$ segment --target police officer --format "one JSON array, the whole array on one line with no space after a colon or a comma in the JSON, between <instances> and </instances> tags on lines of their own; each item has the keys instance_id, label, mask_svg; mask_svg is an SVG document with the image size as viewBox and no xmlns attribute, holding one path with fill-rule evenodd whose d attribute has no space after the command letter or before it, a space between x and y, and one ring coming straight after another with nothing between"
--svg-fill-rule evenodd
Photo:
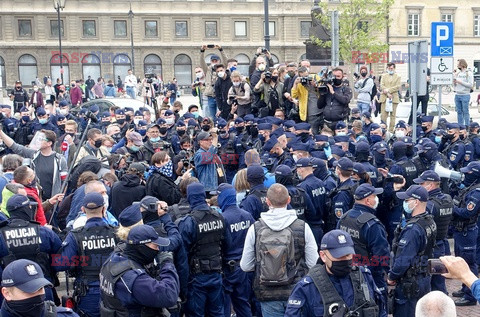
<instances>
[{"instance_id":1,"label":"police officer","mask_svg":"<svg viewBox=\"0 0 480 317\"><path fill-rule=\"evenodd\" d=\"M305 210L305 220L311 228L317 242L318 246L323 236L323 220L327 210L327 195L324 182L313 175L313 168L309 158L303 158L298 160L296 164L297 170L297 174L301 182L298 186L306 192L313 204L315 210Z\"/></svg>"},{"instance_id":2,"label":"police officer","mask_svg":"<svg viewBox=\"0 0 480 317\"><path fill-rule=\"evenodd\" d=\"M266 197L267 189L264 184L265 177L263 168L258 164L253 164L247 167L247 180L250 185L250 189L247 194L243 201L241 202L239 207L245 210L251 214L256 221L260 217L260 213L268 211L268 206L266 203Z\"/></svg>"},{"instance_id":3,"label":"police officer","mask_svg":"<svg viewBox=\"0 0 480 317\"><path fill-rule=\"evenodd\" d=\"M246 272L242 271L239 264L242 254L246 236L248 229L255 221L249 213L241 209L236 206L236 192L233 186L228 184L221 184L218 188L218 202L225 220L226 232L230 235L229 244L226 245L223 263L224 279L223 278L224 292L224 317L230 317L232 305L237 316L246 317L252 317L250 306L249 299L251 288L250 279Z\"/></svg>"},{"instance_id":4,"label":"police officer","mask_svg":"<svg viewBox=\"0 0 480 317\"><path fill-rule=\"evenodd\" d=\"M310 198L302 188L295 186L294 182L294 178L293 171L289 166L285 165L279 165L275 171L275 181L276 183L284 185L287 189L291 198L289 210L295 210L299 219L305 220L305 213L307 209L309 214L311 214L314 212L314 207L312 202Z\"/></svg>"},{"instance_id":5,"label":"police officer","mask_svg":"<svg viewBox=\"0 0 480 317\"><path fill-rule=\"evenodd\" d=\"M1 105L2 112L4 117L3 126L4 132L8 134L11 138L13 136L16 128L17 128L19 120L11 116L11 108L13 108L9 105Z\"/></svg>"},{"instance_id":6,"label":"police officer","mask_svg":"<svg viewBox=\"0 0 480 317\"><path fill-rule=\"evenodd\" d=\"M43 129L54 131L58 136L59 132L58 129L55 124L53 124L49 118L49 113L48 115L43 107L39 107L36 112L36 116L37 118L34 122L32 129L32 133L34 134L34 133Z\"/></svg>"},{"instance_id":7,"label":"police officer","mask_svg":"<svg viewBox=\"0 0 480 317\"><path fill-rule=\"evenodd\" d=\"M469 265L471 271L477 276L478 270L475 257L477 246L478 229L477 224L480 208L480 162L475 161L470 163L465 167L459 170L466 175L462 184L465 186L454 199L455 204L452 223L454 230L453 234L455 255L463 258ZM455 297L463 297L454 303L458 306L463 306L476 305L476 301L469 288L462 284L462 290L451 294Z\"/></svg>"},{"instance_id":8,"label":"police officer","mask_svg":"<svg viewBox=\"0 0 480 317\"><path fill-rule=\"evenodd\" d=\"M37 204L30 201L27 196L16 194L7 200L6 209L10 216L10 220L0 223L0 255L2 267L3 268L10 263L18 259L27 259L37 262L45 273L47 279L51 282L55 280L55 275L52 269L52 262L56 259L53 257L61 246L61 240L52 230L34 221ZM45 297L49 300L53 300L53 294L51 289L47 289Z\"/></svg>"},{"instance_id":9,"label":"police officer","mask_svg":"<svg viewBox=\"0 0 480 317\"><path fill-rule=\"evenodd\" d=\"M453 200L450 195L443 193L440 188L440 177L434 171L428 170L421 174L418 178L414 179L415 183L419 184L427 190L429 195L429 204L427 204L427 209L428 213L432 214L437 228L436 240L433 253L433 257L437 259L446 254L446 250L449 250L447 235L449 225L452 218L453 210ZM431 279L431 286L432 290L442 291L447 295L447 291L444 277L440 275L433 275Z\"/></svg>"},{"instance_id":10,"label":"police officer","mask_svg":"<svg viewBox=\"0 0 480 317\"><path fill-rule=\"evenodd\" d=\"M6 266L2 274L2 295L6 298L2 305L0 315L4 317L29 316L45 316L78 317L70 308L58 307L51 301L45 301L45 287L51 288L53 286L51 282L45 278L41 267L34 261L23 259L14 261Z\"/></svg>"},{"instance_id":11,"label":"police officer","mask_svg":"<svg viewBox=\"0 0 480 317\"><path fill-rule=\"evenodd\" d=\"M332 230L323 236L319 253L322 261L310 269L308 275L297 283L289 298L285 316L295 317L308 316L350 316L350 313L356 313L360 316L369 317L378 316L387 317L385 305L368 269L362 266L352 266L352 260L355 253L354 244L350 235L342 230Z\"/></svg>"},{"instance_id":12,"label":"police officer","mask_svg":"<svg viewBox=\"0 0 480 317\"><path fill-rule=\"evenodd\" d=\"M319 158L311 158L311 163L314 170L314 176L318 178L324 182L327 195L329 193L330 193L333 189L337 187L337 183L335 179L327 168L327 162Z\"/></svg>"},{"instance_id":13,"label":"police officer","mask_svg":"<svg viewBox=\"0 0 480 317\"><path fill-rule=\"evenodd\" d=\"M363 141L359 141L361 142L356 143L355 152L355 161L363 165L370 179L373 186L381 186L381 178L377 168L375 167L369 162L370 158L370 148L368 143Z\"/></svg>"},{"instance_id":14,"label":"police officer","mask_svg":"<svg viewBox=\"0 0 480 317\"><path fill-rule=\"evenodd\" d=\"M474 122L470 123L469 128L468 138L473 145L474 149L473 160L477 160L480 159L480 139L478 134L480 126L477 122Z\"/></svg>"},{"instance_id":15,"label":"police officer","mask_svg":"<svg viewBox=\"0 0 480 317\"><path fill-rule=\"evenodd\" d=\"M436 234L436 226L432 216L426 212L426 208L428 199L428 193L426 189L418 185L412 185L406 191L396 193L396 197L403 200L403 208L406 214L411 217L408 221L403 229L399 226L396 231L392 249L394 256L394 261L388 276L387 285L396 285L395 291L394 316L414 316L416 303L421 297L430 291L430 277L427 271L427 259L432 258Z\"/></svg>"},{"instance_id":16,"label":"police officer","mask_svg":"<svg viewBox=\"0 0 480 317\"><path fill-rule=\"evenodd\" d=\"M460 125L459 137L460 139L464 144L465 150L464 159L462 163L462 167L464 167L468 165L471 161L473 161L475 149L473 144L468 137L467 131L467 127L464 125Z\"/></svg>"},{"instance_id":17,"label":"police officer","mask_svg":"<svg viewBox=\"0 0 480 317\"><path fill-rule=\"evenodd\" d=\"M265 144L262 149L267 153L269 153L270 158L273 159L273 163L272 163L270 172L274 172L279 165L286 165L292 168L295 166L295 162L292 157L290 153L284 150L281 145L276 136L271 136L269 140Z\"/></svg>"},{"instance_id":18,"label":"police officer","mask_svg":"<svg viewBox=\"0 0 480 317\"><path fill-rule=\"evenodd\" d=\"M104 264L99 275L100 280L101 300L100 306L101 316L109 317L122 316L163 316L163 309L174 306L177 302L179 291L179 284L171 253L165 252L159 253L160 246L168 246L170 240L159 237L158 233L149 225L138 225L131 229L128 234L124 250L115 250ZM144 267L151 264L156 259L160 268L157 275L151 276Z\"/></svg>"},{"instance_id":19,"label":"police officer","mask_svg":"<svg viewBox=\"0 0 480 317\"><path fill-rule=\"evenodd\" d=\"M413 179L418 176L418 172L416 167L411 160L408 159L407 154L407 144L402 140L394 142L392 147L393 157L395 163L389 170L391 174L396 174L401 175L405 178L406 184L406 189L413 184Z\"/></svg>"},{"instance_id":20,"label":"police officer","mask_svg":"<svg viewBox=\"0 0 480 317\"><path fill-rule=\"evenodd\" d=\"M187 198L190 204L192 210L190 214L181 219L178 224L179 230L183 240L183 244L188 253L190 269L186 312L188 316L203 316L207 314L213 316L220 316L224 315L224 304L222 282L222 270L224 249L223 244L228 242L227 230L223 216L208 206L206 202L205 190L202 183L193 183L187 186ZM227 238L227 242L223 241Z\"/></svg>"},{"instance_id":21,"label":"police officer","mask_svg":"<svg viewBox=\"0 0 480 317\"><path fill-rule=\"evenodd\" d=\"M371 146L371 151L373 155L373 165L377 168L389 168L393 165L393 161L390 158L388 153L388 149L386 143L382 141L380 141Z\"/></svg>"},{"instance_id":22,"label":"police officer","mask_svg":"<svg viewBox=\"0 0 480 317\"><path fill-rule=\"evenodd\" d=\"M369 184L362 184L356 189L354 194L355 202L352 209L342 216L338 223L337 228L350 234L355 244L355 253L354 260L356 264L362 266L366 264L372 273L373 278L376 284L386 301L387 286L384 277L384 272L388 272L389 266L390 247L388 243L386 230L382 223L375 217L375 211L379 203L378 195L383 193L383 188L376 188Z\"/></svg>"},{"instance_id":23,"label":"police officer","mask_svg":"<svg viewBox=\"0 0 480 317\"><path fill-rule=\"evenodd\" d=\"M447 134L443 136L438 150L444 154L447 158L452 168L456 170L460 168L462 163L464 159L465 151L465 146L459 136L460 127L458 123L447 123Z\"/></svg>"},{"instance_id":24,"label":"police officer","mask_svg":"<svg viewBox=\"0 0 480 317\"><path fill-rule=\"evenodd\" d=\"M73 259L79 259L78 265L60 265L55 267L56 270L69 270L76 277L74 285L74 295L77 306L77 310L83 315L90 316L100 316L99 307L99 273L102 266L116 245L118 240L115 234L115 229L104 222L105 204L103 196L100 193L92 192L85 195L81 209L86 214L87 220L85 226L73 230L67 235L60 251L62 259L69 259L61 263L73 263Z\"/></svg>"},{"instance_id":25,"label":"police officer","mask_svg":"<svg viewBox=\"0 0 480 317\"><path fill-rule=\"evenodd\" d=\"M14 112L19 112L19 110L23 107L27 107L28 109L29 103L29 97L27 92L22 86L22 82L20 81L16 81L15 84L15 89L12 90L9 96L11 98L9 99L13 101L14 108Z\"/></svg>"},{"instance_id":26,"label":"police officer","mask_svg":"<svg viewBox=\"0 0 480 317\"><path fill-rule=\"evenodd\" d=\"M435 142L435 136L433 128L433 123L434 117L432 116L422 116L421 122L422 121L421 127L424 133L424 138L428 138L429 139L433 142Z\"/></svg>"},{"instance_id":27,"label":"police officer","mask_svg":"<svg viewBox=\"0 0 480 317\"><path fill-rule=\"evenodd\" d=\"M28 144L31 140L33 133L33 123L31 120L29 109L23 106L20 110L20 115L21 115L20 119L17 124L15 132L13 136L14 141L19 144L24 145Z\"/></svg>"},{"instance_id":28,"label":"police officer","mask_svg":"<svg viewBox=\"0 0 480 317\"><path fill-rule=\"evenodd\" d=\"M329 205L328 215L326 219L325 230L327 232L336 228L339 220L353 205L354 200L353 195L358 184L355 183L351 178L353 171L353 162L347 158L342 158L334 163L335 169L335 173L339 180L338 185L329 195Z\"/></svg>"},{"instance_id":29,"label":"police officer","mask_svg":"<svg viewBox=\"0 0 480 317\"><path fill-rule=\"evenodd\" d=\"M223 165L225 169L226 178L228 183L232 182L234 176L238 170L239 162L238 160L239 156L236 152L236 134L233 132L229 132L227 126L227 122L222 118L220 118L217 123L218 133L218 141L219 145L218 154Z\"/></svg>"}]
</instances>

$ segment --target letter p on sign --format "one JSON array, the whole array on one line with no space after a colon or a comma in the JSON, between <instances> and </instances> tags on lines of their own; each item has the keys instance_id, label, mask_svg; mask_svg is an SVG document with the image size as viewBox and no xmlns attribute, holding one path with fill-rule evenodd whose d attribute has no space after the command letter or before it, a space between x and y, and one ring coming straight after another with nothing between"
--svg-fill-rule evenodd
<instances>
[{"instance_id":1,"label":"letter p on sign","mask_svg":"<svg viewBox=\"0 0 480 317\"><path fill-rule=\"evenodd\" d=\"M436 42L436 46L440 46L441 45L441 41L445 41L449 39L449 30L448 26L444 25L437 25L436 28L437 26L436 35L437 33Z\"/></svg>"}]
</instances>

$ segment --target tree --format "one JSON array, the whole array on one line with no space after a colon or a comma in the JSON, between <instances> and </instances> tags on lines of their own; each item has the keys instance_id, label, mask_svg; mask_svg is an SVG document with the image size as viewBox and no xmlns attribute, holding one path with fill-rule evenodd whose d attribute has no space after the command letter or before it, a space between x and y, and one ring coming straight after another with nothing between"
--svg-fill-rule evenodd
<instances>
[{"instance_id":1,"label":"tree","mask_svg":"<svg viewBox=\"0 0 480 317\"><path fill-rule=\"evenodd\" d=\"M395 0L351 0L344 2L340 2L335 9L339 12L339 52L340 58L348 67L351 74L354 64L361 63L371 63L386 62L388 57L388 45L384 40L383 34L390 22L388 16L390 8ZM331 28L331 19L329 14L318 13L315 16L326 29L330 32ZM331 40L326 41L313 37L311 40L317 45L324 47L331 47ZM329 7L326 1L319 4L321 12L328 12Z\"/></svg>"}]
</instances>

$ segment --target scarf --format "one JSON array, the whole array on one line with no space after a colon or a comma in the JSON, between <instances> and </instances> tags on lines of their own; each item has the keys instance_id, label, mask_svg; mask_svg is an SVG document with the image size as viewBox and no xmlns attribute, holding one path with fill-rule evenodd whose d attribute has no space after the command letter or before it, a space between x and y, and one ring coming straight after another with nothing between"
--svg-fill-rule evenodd
<instances>
[{"instance_id":1,"label":"scarf","mask_svg":"<svg viewBox=\"0 0 480 317\"><path fill-rule=\"evenodd\" d=\"M149 178L153 173L157 172L162 174L167 177L170 178L173 176L173 164L171 160L168 163L161 167L158 167L154 165L149 168L148 174Z\"/></svg>"}]
</instances>

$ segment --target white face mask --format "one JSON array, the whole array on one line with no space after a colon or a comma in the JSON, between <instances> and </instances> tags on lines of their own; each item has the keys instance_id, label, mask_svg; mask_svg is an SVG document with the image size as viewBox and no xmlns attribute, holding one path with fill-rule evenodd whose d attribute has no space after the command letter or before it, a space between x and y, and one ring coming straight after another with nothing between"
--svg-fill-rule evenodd
<instances>
[{"instance_id":1,"label":"white face mask","mask_svg":"<svg viewBox=\"0 0 480 317\"><path fill-rule=\"evenodd\" d=\"M299 161L298 160L298 156L295 154L293 154L292 157L295 162Z\"/></svg>"},{"instance_id":2,"label":"white face mask","mask_svg":"<svg viewBox=\"0 0 480 317\"><path fill-rule=\"evenodd\" d=\"M225 76L225 72L221 71L222 72L218 72L217 75L219 78L223 78Z\"/></svg>"},{"instance_id":3,"label":"white face mask","mask_svg":"<svg viewBox=\"0 0 480 317\"><path fill-rule=\"evenodd\" d=\"M38 90L38 88L34 88L34 91L37 92Z\"/></svg>"},{"instance_id":4,"label":"white face mask","mask_svg":"<svg viewBox=\"0 0 480 317\"><path fill-rule=\"evenodd\" d=\"M375 196L375 202L374 206L372 206L373 209L377 209L377 208L379 204L379 200L378 196Z\"/></svg>"},{"instance_id":5,"label":"white face mask","mask_svg":"<svg viewBox=\"0 0 480 317\"><path fill-rule=\"evenodd\" d=\"M396 132L395 130L395 135L397 138L397 139L399 138L403 138L405 135L405 131L401 130L397 130Z\"/></svg>"},{"instance_id":6,"label":"white face mask","mask_svg":"<svg viewBox=\"0 0 480 317\"><path fill-rule=\"evenodd\" d=\"M138 125L140 120L138 119L134 119L134 124L137 125Z\"/></svg>"},{"instance_id":7,"label":"white face mask","mask_svg":"<svg viewBox=\"0 0 480 317\"><path fill-rule=\"evenodd\" d=\"M233 82L233 85L236 87L240 86L241 82Z\"/></svg>"},{"instance_id":8,"label":"white face mask","mask_svg":"<svg viewBox=\"0 0 480 317\"><path fill-rule=\"evenodd\" d=\"M167 124L172 125L170 124L174 124L175 120L174 122L174 118L166 118L165 120Z\"/></svg>"},{"instance_id":9,"label":"white face mask","mask_svg":"<svg viewBox=\"0 0 480 317\"><path fill-rule=\"evenodd\" d=\"M60 113L64 115L68 114L68 109L60 109Z\"/></svg>"},{"instance_id":10,"label":"white face mask","mask_svg":"<svg viewBox=\"0 0 480 317\"><path fill-rule=\"evenodd\" d=\"M258 70L263 72L265 70L266 66L265 64L261 64L258 66Z\"/></svg>"},{"instance_id":11,"label":"white face mask","mask_svg":"<svg viewBox=\"0 0 480 317\"><path fill-rule=\"evenodd\" d=\"M203 77L204 76L203 71L198 72L196 74L196 78L199 79Z\"/></svg>"}]
</instances>

